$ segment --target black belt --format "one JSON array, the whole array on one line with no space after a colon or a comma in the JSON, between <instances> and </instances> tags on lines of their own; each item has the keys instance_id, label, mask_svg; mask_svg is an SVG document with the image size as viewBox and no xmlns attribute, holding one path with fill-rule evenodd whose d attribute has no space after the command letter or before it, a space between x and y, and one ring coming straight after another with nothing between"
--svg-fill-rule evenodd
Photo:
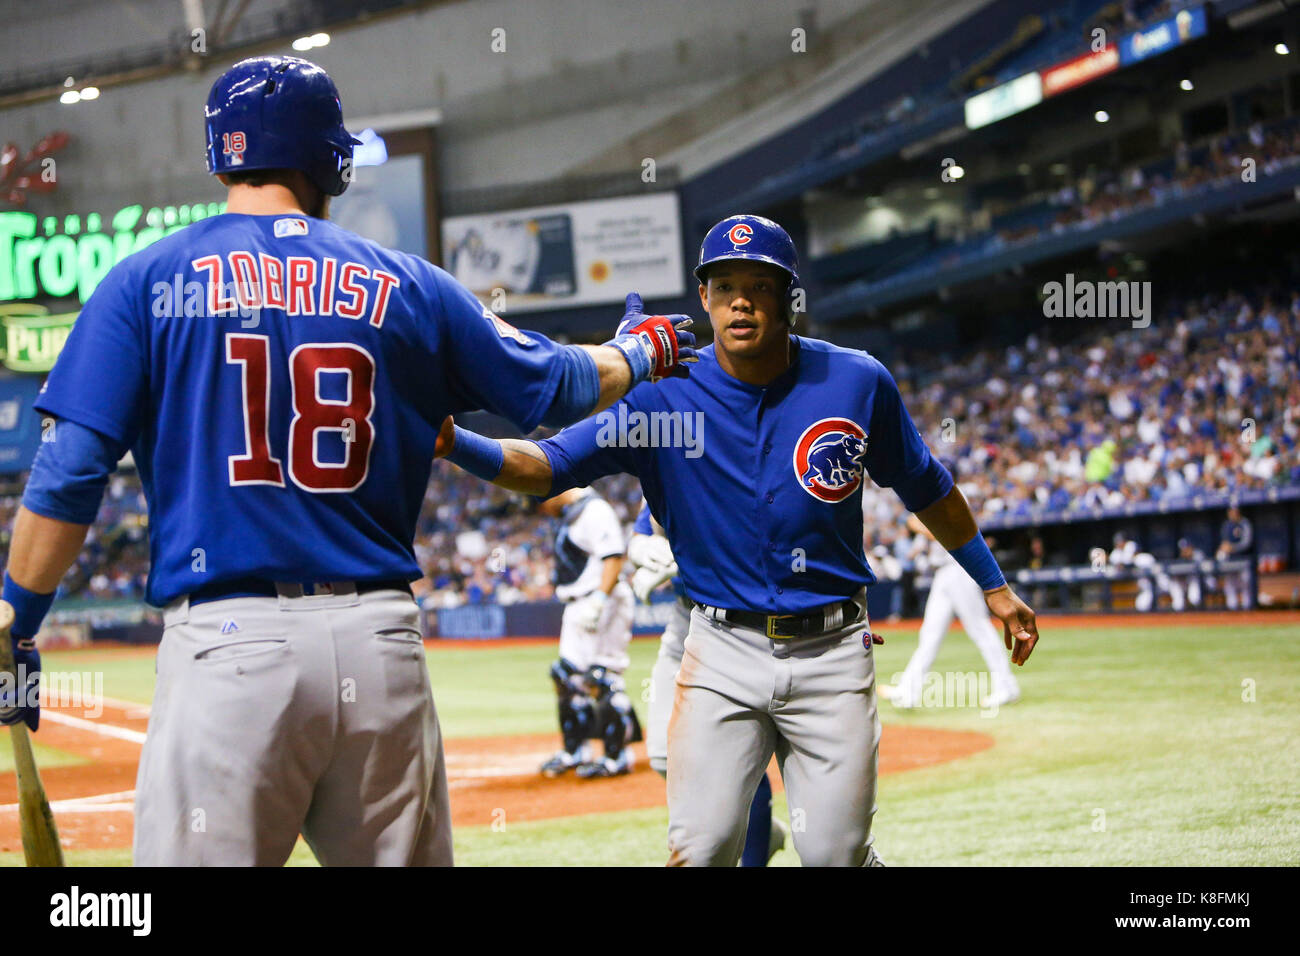
<instances>
[{"instance_id":1,"label":"black belt","mask_svg":"<svg viewBox=\"0 0 1300 956\"><path fill-rule=\"evenodd\" d=\"M800 615L775 615L750 611L717 609L717 616L730 623L762 631L770 638L775 639L817 636L841 629L862 619L863 609L855 601L843 601Z\"/></svg>"},{"instance_id":2,"label":"black belt","mask_svg":"<svg viewBox=\"0 0 1300 956\"><path fill-rule=\"evenodd\" d=\"M320 596L338 593L350 593L353 588L358 595L383 590L398 590L412 595L410 583L405 578L391 578L367 581L318 581L296 582L276 582L260 578L246 577L215 582L197 589L189 594L190 605L237 597L278 597L284 587L300 591L302 596Z\"/></svg>"}]
</instances>

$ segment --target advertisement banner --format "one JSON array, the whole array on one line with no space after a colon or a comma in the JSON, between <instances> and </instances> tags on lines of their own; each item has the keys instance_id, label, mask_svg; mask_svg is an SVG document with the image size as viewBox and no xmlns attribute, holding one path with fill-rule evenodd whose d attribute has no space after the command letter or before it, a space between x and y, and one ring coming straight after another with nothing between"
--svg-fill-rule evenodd
<instances>
[{"instance_id":1,"label":"advertisement banner","mask_svg":"<svg viewBox=\"0 0 1300 956\"><path fill-rule=\"evenodd\" d=\"M970 129L977 129L1008 117L1040 103L1043 97L1041 76L1037 71L1020 77L969 98L964 105L966 126Z\"/></svg>"},{"instance_id":2,"label":"advertisement banner","mask_svg":"<svg viewBox=\"0 0 1300 956\"><path fill-rule=\"evenodd\" d=\"M381 166L359 168L354 181L346 193L332 200L330 218L340 226L379 243L388 248L397 249L424 258L428 257L425 220L426 209L424 157L415 153L386 159Z\"/></svg>"},{"instance_id":3,"label":"advertisement banner","mask_svg":"<svg viewBox=\"0 0 1300 956\"><path fill-rule=\"evenodd\" d=\"M1100 51L1088 53L1042 71L1042 96L1047 97L1059 94L1088 82L1119 68L1120 59L1117 47L1112 44Z\"/></svg>"},{"instance_id":4,"label":"advertisement banner","mask_svg":"<svg viewBox=\"0 0 1300 956\"><path fill-rule=\"evenodd\" d=\"M1119 41L1120 63L1125 66L1162 53L1205 34L1207 27L1206 15L1203 6L1180 11L1174 16L1124 37Z\"/></svg>"},{"instance_id":5,"label":"advertisement banner","mask_svg":"<svg viewBox=\"0 0 1300 956\"><path fill-rule=\"evenodd\" d=\"M523 312L621 302L629 291L638 291L647 299L677 296L685 292L678 196L667 193L447 218L442 225L443 252L448 271L497 313Z\"/></svg>"}]
</instances>

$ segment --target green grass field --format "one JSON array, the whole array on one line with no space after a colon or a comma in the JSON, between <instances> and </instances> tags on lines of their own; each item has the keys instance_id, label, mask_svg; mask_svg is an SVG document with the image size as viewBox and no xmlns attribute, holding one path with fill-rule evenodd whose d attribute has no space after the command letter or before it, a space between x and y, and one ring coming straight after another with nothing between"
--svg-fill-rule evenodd
<instances>
[{"instance_id":1,"label":"green grass field","mask_svg":"<svg viewBox=\"0 0 1300 956\"><path fill-rule=\"evenodd\" d=\"M961 760L881 777L876 845L890 865L1300 865L1300 627L1294 624L1189 626L1175 622L1140 628L1085 628L1047 619L1039 648L1020 676L1025 700L990 719L974 707L899 712L882 703L884 723L988 732L997 746ZM532 646L428 652L430 672L445 734L453 737L552 732L554 728L553 696L546 674L555 646ZM454 834L459 865L662 865L666 856L666 808L656 808L506 825L462 827ZM46 654L47 667L105 671L105 692L112 697L148 702L153 682L152 657L133 659L92 652ZM915 633L890 630L876 653L881 680L901 670L915 645ZM982 667L973 645L954 630L938 658L938 671L970 672ZM658 642L635 640L627 686L636 699L649 675ZM71 852L69 862L94 865L127 864L128 851ZM797 855L788 847L772 865L797 865ZM1 734L0 767L9 768L8 734ZM314 863L302 843L292 862ZM64 756L46 749L39 757L50 765ZM0 856L0 863L20 863L20 853ZM785 816L784 799L777 795L775 811Z\"/></svg>"}]
</instances>

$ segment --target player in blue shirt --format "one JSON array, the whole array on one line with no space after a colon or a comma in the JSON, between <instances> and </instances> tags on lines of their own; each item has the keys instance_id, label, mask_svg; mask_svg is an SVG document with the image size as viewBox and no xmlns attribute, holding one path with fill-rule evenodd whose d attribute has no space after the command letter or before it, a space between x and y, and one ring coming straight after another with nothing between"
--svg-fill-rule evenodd
<instances>
[{"instance_id":1,"label":"player in blue shirt","mask_svg":"<svg viewBox=\"0 0 1300 956\"><path fill-rule=\"evenodd\" d=\"M136 788L136 864L281 864L302 832L324 864L450 864L451 846L445 768L410 581L420 576L412 542L440 422L452 411L484 408L529 431L540 423L567 424L610 404L635 384L680 372L693 338L658 316L602 347L566 347L506 324L442 270L419 258L383 248L327 222L328 201L351 181L352 146L334 84L320 67L292 57L260 57L239 62L215 82L206 106L209 169L228 187L228 213L196 223L123 261L107 275L86 304L35 406L56 421L34 462L13 535L3 597L15 607L14 638L21 668L40 670L33 638L97 511L107 476L131 449L149 505L151 563L147 598L165 609L157 688ZM35 701L10 699L0 719L39 724Z\"/></svg>"},{"instance_id":2,"label":"player in blue shirt","mask_svg":"<svg viewBox=\"0 0 1300 956\"><path fill-rule=\"evenodd\" d=\"M750 797L774 752L783 771L796 849L805 865L878 865L871 841L879 729L864 589L875 580L863 551L862 482L891 487L983 589L989 610L1004 622L1004 640L1014 663L1024 664L1038 639L1034 614L1008 587L960 491L916 431L889 371L869 354L790 333L803 300L794 245L779 225L756 216L733 216L714 226L703 241L697 273L701 303L709 314L715 337L687 378L632 391L615 407L541 442L491 442L444 422L439 442L475 474L517 491L543 496L620 471L638 476L654 517L665 529L693 610L680 668L667 748L671 863L733 865L741 852ZM631 295L625 323L639 321L638 299Z\"/></svg>"}]
</instances>

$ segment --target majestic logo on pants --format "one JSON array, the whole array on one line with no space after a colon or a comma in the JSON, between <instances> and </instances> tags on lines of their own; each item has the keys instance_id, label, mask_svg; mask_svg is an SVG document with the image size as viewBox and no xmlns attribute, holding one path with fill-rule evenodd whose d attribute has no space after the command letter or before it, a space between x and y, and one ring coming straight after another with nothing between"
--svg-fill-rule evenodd
<instances>
[{"instance_id":1,"label":"majestic logo on pants","mask_svg":"<svg viewBox=\"0 0 1300 956\"><path fill-rule=\"evenodd\" d=\"M853 494L861 486L864 468L862 461L867 445L866 432L852 420L840 418L829 418L817 421L804 431L796 445L793 457L793 467L800 484L810 495L822 501L834 503L841 501Z\"/></svg>"}]
</instances>

